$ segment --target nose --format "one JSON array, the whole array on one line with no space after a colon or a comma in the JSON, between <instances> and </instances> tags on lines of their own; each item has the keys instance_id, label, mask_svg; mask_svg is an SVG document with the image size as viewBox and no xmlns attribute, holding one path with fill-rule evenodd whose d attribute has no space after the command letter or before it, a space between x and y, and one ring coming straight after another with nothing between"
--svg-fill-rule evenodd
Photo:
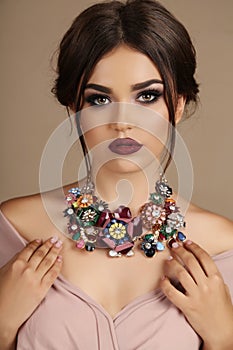
<instances>
[{"instance_id":1,"label":"nose","mask_svg":"<svg viewBox=\"0 0 233 350\"><path fill-rule=\"evenodd\" d=\"M114 105L114 109L110 124L110 127L115 130L117 131L121 131L122 132L133 128L133 126L129 121L129 115L128 115L130 111L128 110L127 112L127 105L123 103L117 103Z\"/></svg>"},{"instance_id":2,"label":"nose","mask_svg":"<svg viewBox=\"0 0 233 350\"><path fill-rule=\"evenodd\" d=\"M128 130L132 129L132 126L126 123L121 122L117 122L115 123L111 123L110 126L112 129L120 132L126 132L124 131Z\"/></svg>"}]
</instances>

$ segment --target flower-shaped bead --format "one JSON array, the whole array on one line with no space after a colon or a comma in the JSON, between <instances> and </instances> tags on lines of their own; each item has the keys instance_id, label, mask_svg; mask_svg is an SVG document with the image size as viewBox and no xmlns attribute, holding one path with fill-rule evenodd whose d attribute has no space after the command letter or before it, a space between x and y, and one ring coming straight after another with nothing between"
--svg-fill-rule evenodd
<instances>
[{"instance_id":1,"label":"flower-shaped bead","mask_svg":"<svg viewBox=\"0 0 233 350\"><path fill-rule=\"evenodd\" d=\"M75 207L84 208L86 208L90 206L93 202L93 196L89 194L86 194L82 195L78 198L76 203L77 203L76 205L74 204Z\"/></svg>"},{"instance_id":2,"label":"flower-shaped bead","mask_svg":"<svg viewBox=\"0 0 233 350\"><path fill-rule=\"evenodd\" d=\"M169 239L171 237L175 234L176 234L177 230L174 228L167 225L163 225L160 230L160 234L159 238L162 240L163 240L163 236L165 240Z\"/></svg>"},{"instance_id":3,"label":"flower-shaped bead","mask_svg":"<svg viewBox=\"0 0 233 350\"><path fill-rule=\"evenodd\" d=\"M71 193L67 195L66 196L65 198L68 205L69 206L71 206L77 199L76 200L76 195L72 193Z\"/></svg>"},{"instance_id":4,"label":"flower-shaped bead","mask_svg":"<svg viewBox=\"0 0 233 350\"><path fill-rule=\"evenodd\" d=\"M111 224L108 229L110 236L117 240L120 240L124 238L127 233L126 226L124 222L116 220L112 220Z\"/></svg>"},{"instance_id":5,"label":"flower-shaped bead","mask_svg":"<svg viewBox=\"0 0 233 350\"><path fill-rule=\"evenodd\" d=\"M178 228L186 226L185 225L184 220L184 216L179 213L180 212L176 212L171 214L168 216L167 223L169 227L170 225L170 227L178 229Z\"/></svg>"},{"instance_id":6,"label":"flower-shaped bead","mask_svg":"<svg viewBox=\"0 0 233 350\"><path fill-rule=\"evenodd\" d=\"M94 208L88 207L87 208L83 208L78 214L78 216L81 222L84 226L91 226L95 225L99 218L99 214Z\"/></svg>"},{"instance_id":7,"label":"flower-shaped bead","mask_svg":"<svg viewBox=\"0 0 233 350\"><path fill-rule=\"evenodd\" d=\"M68 223L68 232L71 234L73 234L79 231L79 226L75 223Z\"/></svg>"},{"instance_id":8,"label":"flower-shaped bead","mask_svg":"<svg viewBox=\"0 0 233 350\"><path fill-rule=\"evenodd\" d=\"M144 228L145 227L148 229L152 229L155 225L159 224L161 225L166 219L166 212L163 207L159 206L158 206L152 202L148 202L150 203L146 203L141 209L141 217Z\"/></svg>"},{"instance_id":9,"label":"flower-shaped bead","mask_svg":"<svg viewBox=\"0 0 233 350\"><path fill-rule=\"evenodd\" d=\"M162 196L168 198L172 195L172 188L168 186L166 182L158 181L156 183L156 191Z\"/></svg>"},{"instance_id":10,"label":"flower-shaped bead","mask_svg":"<svg viewBox=\"0 0 233 350\"><path fill-rule=\"evenodd\" d=\"M157 205L163 205L164 203L164 197L159 194L155 192L153 193L151 193L149 199L150 200Z\"/></svg>"},{"instance_id":11,"label":"flower-shaped bead","mask_svg":"<svg viewBox=\"0 0 233 350\"><path fill-rule=\"evenodd\" d=\"M75 188L71 188L68 192L75 195L76 196L80 195L81 191L80 188L76 187Z\"/></svg>"},{"instance_id":12,"label":"flower-shaped bead","mask_svg":"<svg viewBox=\"0 0 233 350\"><path fill-rule=\"evenodd\" d=\"M65 217L69 216L70 217L74 215L75 213L74 214L74 209L69 207L63 211Z\"/></svg>"},{"instance_id":13,"label":"flower-shaped bead","mask_svg":"<svg viewBox=\"0 0 233 350\"><path fill-rule=\"evenodd\" d=\"M94 208L100 212L102 212L107 209L108 209L108 205L105 201L101 200L97 201L96 201L93 206Z\"/></svg>"}]
</instances>

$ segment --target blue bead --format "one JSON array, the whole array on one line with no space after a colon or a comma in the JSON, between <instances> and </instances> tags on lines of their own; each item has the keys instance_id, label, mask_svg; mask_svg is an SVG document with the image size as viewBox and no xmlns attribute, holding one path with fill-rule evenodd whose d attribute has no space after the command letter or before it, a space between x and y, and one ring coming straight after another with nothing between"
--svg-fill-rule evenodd
<instances>
[{"instance_id":1,"label":"blue bead","mask_svg":"<svg viewBox=\"0 0 233 350\"><path fill-rule=\"evenodd\" d=\"M181 241L185 241L186 237L183 233L179 231L177 236L180 242Z\"/></svg>"},{"instance_id":2,"label":"blue bead","mask_svg":"<svg viewBox=\"0 0 233 350\"><path fill-rule=\"evenodd\" d=\"M157 251L163 251L165 249L164 245L160 242L157 242L156 247Z\"/></svg>"}]
</instances>

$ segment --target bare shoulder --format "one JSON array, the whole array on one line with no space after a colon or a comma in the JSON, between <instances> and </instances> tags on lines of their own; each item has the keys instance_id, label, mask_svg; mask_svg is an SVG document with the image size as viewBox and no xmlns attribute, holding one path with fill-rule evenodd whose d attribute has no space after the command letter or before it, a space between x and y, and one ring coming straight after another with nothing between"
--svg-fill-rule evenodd
<instances>
[{"instance_id":1,"label":"bare shoulder","mask_svg":"<svg viewBox=\"0 0 233 350\"><path fill-rule=\"evenodd\" d=\"M66 221L64 220L63 211L65 206L64 195L68 192L68 188L77 186L77 182L63 187L46 192L42 194L37 194L11 199L2 203L0 207L3 214L6 218L14 227L22 237L29 241L37 238L46 239L54 235L62 237L62 233L64 230L63 224L66 228Z\"/></svg>"},{"instance_id":2,"label":"bare shoulder","mask_svg":"<svg viewBox=\"0 0 233 350\"><path fill-rule=\"evenodd\" d=\"M11 199L6 201L1 204L0 208L3 214L6 218L14 227L19 233L23 237L28 240L34 239L40 229L42 225L46 225L48 222L48 218L44 209L40 194L33 195ZM42 236L37 238L43 238Z\"/></svg>"},{"instance_id":3,"label":"bare shoulder","mask_svg":"<svg viewBox=\"0 0 233 350\"><path fill-rule=\"evenodd\" d=\"M191 204L188 210L186 215L187 227L187 232L192 240L196 241L199 244L205 249L212 255L218 254L225 251L233 249L233 221L227 218L199 207L195 205Z\"/></svg>"},{"instance_id":4,"label":"bare shoulder","mask_svg":"<svg viewBox=\"0 0 233 350\"><path fill-rule=\"evenodd\" d=\"M42 204L41 198L40 194L37 194L33 195L15 198L6 201L2 203L1 204L0 208L2 212L9 221L14 221L18 219L22 219L24 217L31 215L34 210L40 208Z\"/></svg>"}]
</instances>

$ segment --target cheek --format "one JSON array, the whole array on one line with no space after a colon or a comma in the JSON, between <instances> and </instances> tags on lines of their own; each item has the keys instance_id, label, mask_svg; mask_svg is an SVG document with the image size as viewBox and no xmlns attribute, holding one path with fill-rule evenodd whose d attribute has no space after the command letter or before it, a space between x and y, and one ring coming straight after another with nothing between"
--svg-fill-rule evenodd
<instances>
[{"instance_id":1,"label":"cheek","mask_svg":"<svg viewBox=\"0 0 233 350\"><path fill-rule=\"evenodd\" d=\"M151 132L150 132L143 130L138 129L135 133L135 139L136 139L144 145L144 149L150 153L147 154L153 154L157 160L158 159L159 159L162 152L166 146L167 136L167 129L159 132L159 130L155 130L151 129Z\"/></svg>"},{"instance_id":2,"label":"cheek","mask_svg":"<svg viewBox=\"0 0 233 350\"><path fill-rule=\"evenodd\" d=\"M169 119L169 115L167 107L165 103L164 99L163 99L155 105L152 109L155 111L153 112L159 113L164 119L168 121Z\"/></svg>"},{"instance_id":3,"label":"cheek","mask_svg":"<svg viewBox=\"0 0 233 350\"><path fill-rule=\"evenodd\" d=\"M137 138L142 142L147 149L156 155L160 154L163 149L167 146L168 132L170 127L168 111L165 104L161 104L158 109L158 106L154 107L153 110L158 113L153 114L147 118L143 118L140 123L136 129Z\"/></svg>"},{"instance_id":4,"label":"cheek","mask_svg":"<svg viewBox=\"0 0 233 350\"><path fill-rule=\"evenodd\" d=\"M84 133L85 140L88 147L90 149L94 148L97 144L98 145L107 140L110 139L109 131L106 126L101 126L92 129Z\"/></svg>"}]
</instances>

